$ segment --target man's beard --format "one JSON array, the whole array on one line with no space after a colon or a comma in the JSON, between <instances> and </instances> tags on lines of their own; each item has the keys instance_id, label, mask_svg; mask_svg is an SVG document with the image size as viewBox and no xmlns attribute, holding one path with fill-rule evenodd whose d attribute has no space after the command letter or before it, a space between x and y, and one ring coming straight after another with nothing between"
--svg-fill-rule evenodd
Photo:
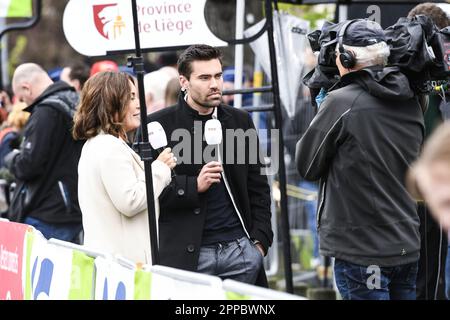
<instances>
[{"instance_id":1,"label":"man's beard","mask_svg":"<svg viewBox=\"0 0 450 320\"><path fill-rule=\"evenodd\" d=\"M202 106L206 108L214 108L219 106L222 101L222 96L221 92L215 92L213 93L218 93L220 96L220 98L216 99L212 99L208 100L209 95L204 99L203 103L201 103Z\"/></svg>"}]
</instances>

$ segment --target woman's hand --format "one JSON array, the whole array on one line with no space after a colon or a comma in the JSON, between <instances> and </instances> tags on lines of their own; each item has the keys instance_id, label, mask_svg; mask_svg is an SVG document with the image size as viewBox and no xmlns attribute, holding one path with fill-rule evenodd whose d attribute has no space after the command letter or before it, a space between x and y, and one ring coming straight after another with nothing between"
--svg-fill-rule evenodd
<instances>
[{"instance_id":1,"label":"woman's hand","mask_svg":"<svg viewBox=\"0 0 450 320\"><path fill-rule=\"evenodd\" d=\"M165 148L158 157L157 160L159 160L166 164L170 169L173 169L176 165L176 158L171 151L171 148Z\"/></svg>"}]
</instances>

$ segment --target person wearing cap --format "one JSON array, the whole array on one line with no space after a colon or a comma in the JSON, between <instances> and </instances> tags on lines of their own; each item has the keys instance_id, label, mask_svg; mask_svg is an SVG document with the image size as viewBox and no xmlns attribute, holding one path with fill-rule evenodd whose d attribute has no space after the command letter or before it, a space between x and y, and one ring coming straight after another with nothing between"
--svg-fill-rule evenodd
<instances>
[{"instance_id":1,"label":"person wearing cap","mask_svg":"<svg viewBox=\"0 0 450 320\"><path fill-rule=\"evenodd\" d=\"M364 20L351 20L343 24L336 38L336 63L341 77L337 84L330 89L311 124L296 146L296 162L300 175L310 181L320 180L320 190L317 217L321 256L335 257L334 270L336 284L343 299L414 299L420 246L419 223L415 202L410 196L405 186L406 173L410 165L418 156L424 135L423 114L422 108L410 87L408 79L395 67L385 67L390 52L381 27L375 22Z\"/></svg>"},{"instance_id":2,"label":"person wearing cap","mask_svg":"<svg viewBox=\"0 0 450 320\"><path fill-rule=\"evenodd\" d=\"M90 73L90 77L91 77L97 73L99 72L106 71L113 71L118 72L119 70L119 68L116 62L109 60L102 60L97 62L96 62L91 66Z\"/></svg>"}]
</instances>

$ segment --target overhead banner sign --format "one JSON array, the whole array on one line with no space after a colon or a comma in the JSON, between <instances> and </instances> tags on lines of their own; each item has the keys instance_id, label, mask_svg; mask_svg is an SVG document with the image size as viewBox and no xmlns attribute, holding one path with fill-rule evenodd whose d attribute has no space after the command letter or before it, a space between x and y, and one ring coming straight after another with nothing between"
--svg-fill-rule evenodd
<instances>
[{"instance_id":1,"label":"overhead banner sign","mask_svg":"<svg viewBox=\"0 0 450 320\"><path fill-rule=\"evenodd\" d=\"M108 51L132 50L135 48L133 27L132 2L120 0L70 0L65 9L63 17L63 27L66 38L70 45L81 54L88 56L99 56L106 55ZM137 0L138 27L141 49L192 45L200 42L214 46L226 46L227 43L219 39L209 30L204 17L204 7L207 0Z\"/></svg>"},{"instance_id":2,"label":"overhead banner sign","mask_svg":"<svg viewBox=\"0 0 450 320\"><path fill-rule=\"evenodd\" d=\"M0 17L6 18L32 17L32 0L0 0Z\"/></svg>"}]
</instances>

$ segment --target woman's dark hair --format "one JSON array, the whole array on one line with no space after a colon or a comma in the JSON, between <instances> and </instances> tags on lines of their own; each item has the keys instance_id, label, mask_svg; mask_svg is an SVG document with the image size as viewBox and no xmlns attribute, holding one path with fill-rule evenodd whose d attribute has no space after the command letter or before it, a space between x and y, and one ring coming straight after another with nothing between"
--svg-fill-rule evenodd
<instances>
[{"instance_id":1,"label":"woman's dark hair","mask_svg":"<svg viewBox=\"0 0 450 320\"><path fill-rule=\"evenodd\" d=\"M80 100L74 119L73 135L74 139L79 140L88 139L97 136L102 131L107 134L110 134L116 137L122 137L126 139L126 134L123 122L127 112L127 107L131 99L131 91L129 82L134 83L134 79L128 73L107 71L98 73L87 80L82 89Z\"/></svg>"},{"instance_id":2,"label":"woman's dark hair","mask_svg":"<svg viewBox=\"0 0 450 320\"><path fill-rule=\"evenodd\" d=\"M211 46L207 45L193 45L186 49L180 56L178 60L178 73L184 76L188 81L192 72L192 67L191 65L193 61L207 61L215 59L218 59L222 65L222 56L221 52L217 49Z\"/></svg>"}]
</instances>

